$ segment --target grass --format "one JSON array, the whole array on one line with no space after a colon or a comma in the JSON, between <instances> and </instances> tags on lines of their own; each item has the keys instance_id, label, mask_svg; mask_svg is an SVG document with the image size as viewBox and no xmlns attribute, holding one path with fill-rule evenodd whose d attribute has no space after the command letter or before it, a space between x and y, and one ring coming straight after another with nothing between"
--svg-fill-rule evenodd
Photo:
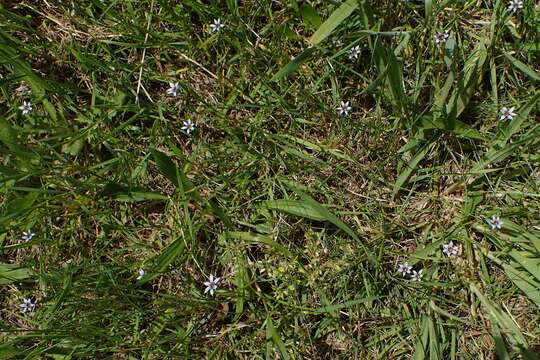
<instances>
[{"instance_id":1,"label":"grass","mask_svg":"<svg viewBox=\"0 0 540 360\"><path fill-rule=\"evenodd\" d=\"M540 204L539 5L527 0L517 15L508 11L508 2L499 0L278 2L229 0L217 2L145 0L67 2L23 0L0 5L0 287L0 359L425 359L535 359L540 351ZM420 282L396 273L403 261L424 273ZM216 294L203 293L210 274L221 277ZM498 120L501 107L515 107L513 120ZM441 250L450 241L457 245L459 256L447 257ZM337 116L339 102L350 101L353 110L346 116ZM33 312L22 312L19 305L28 297L37 305ZM220 32L210 33L209 25L219 17L226 26ZM180 130L187 118L197 125L190 136ZM165 94L170 82L179 82L178 97ZM357 61L348 59L348 51L358 45L362 51ZM435 33L449 30L447 42L436 44ZM30 100L34 109L25 117L18 107ZM488 220L499 215L503 228L491 229ZM20 237L28 228L36 234L29 242ZM137 280L139 268L146 274Z\"/></svg>"}]
</instances>

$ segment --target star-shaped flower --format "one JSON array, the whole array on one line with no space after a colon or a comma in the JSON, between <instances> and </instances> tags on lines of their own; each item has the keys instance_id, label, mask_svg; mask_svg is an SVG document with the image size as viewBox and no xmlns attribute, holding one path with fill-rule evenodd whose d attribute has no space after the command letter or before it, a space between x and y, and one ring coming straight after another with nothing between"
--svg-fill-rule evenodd
<instances>
[{"instance_id":1,"label":"star-shaped flower","mask_svg":"<svg viewBox=\"0 0 540 360\"><path fill-rule=\"evenodd\" d=\"M523 1L519 0L510 0L508 7L508 11L512 12L515 14L520 10L523 8Z\"/></svg>"},{"instance_id":2,"label":"star-shaped flower","mask_svg":"<svg viewBox=\"0 0 540 360\"><path fill-rule=\"evenodd\" d=\"M349 102L346 102L342 101L340 105L337 109L339 115L343 116L347 116L351 110L352 108Z\"/></svg>"},{"instance_id":3,"label":"star-shaped flower","mask_svg":"<svg viewBox=\"0 0 540 360\"><path fill-rule=\"evenodd\" d=\"M412 267L408 262L406 262L398 265L398 269L397 272L402 276L404 276L411 273Z\"/></svg>"},{"instance_id":4,"label":"star-shaped flower","mask_svg":"<svg viewBox=\"0 0 540 360\"><path fill-rule=\"evenodd\" d=\"M444 43L445 43L449 36L449 32L447 31L443 31L445 32L438 32L434 35L435 41L436 44L438 45Z\"/></svg>"},{"instance_id":5,"label":"star-shaped flower","mask_svg":"<svg viewBox=\"0 0 540 360\"><path fill-rule=\"evenodd\" d=\"M22 115L25 116L31 112L33 110L32 105L30 101L23 101L23 104L18 108L22 111Z\"/></svg>"},{"instance_id":6,"label":"star-shaped flower","mask_svg":"<svg viewBox=\"0 0 540 360\"><path fill-rule=\"evenodd\" d=\"M21 235L22 240L26 241L30 241L35 235L35 233L33 233L30 229L26 231L23 231L22 236Z\"/></svg>"},{"instance_id":7,"label":"star-shaped flower","mask_svg":"<svg viewBox=\"0 0 540 360\"><path fill-rule=\"evenodd\" d=\"M337 39L336 39L334 40L333 41L333 45L335 48L339 48L343 45L342 44L341 40Z\"/></svg>"},{"instance_id":8,"label":"star-shaped flower","mask_svg":"<svg viewBox=\"0 0 540 360\"><path fill-rule=\"evenodd\" d=\"M214 295L214 291L217 289L217 285L220 280L220 278L219 277L215 277L211 274L209 278L209 281L205 282L204 283L204 284L206 287L204 292L205 294L209 292L212 296Z\"/></svg>"},{"instance_id":9,"label":"star-shaped flower","mask_svg":"<svg viewBox=\"0 0 540 360\"><path fill-rule=\"evenodd\" d=\"M170 82L169 85L169 87L166 92L167 94L172 96L175 97L177 96L177 92L179 88L179 84L178 82L174 83Z\"/></svg>"},{"instance_id":10,"label":"star-shaped flower","mask_svg":"<svg viewBox=\"0 0 540 360\"><path fill-rule=\"evenodd\" d=\"M138 271L138 275L136 279L137 280L141 280L146 274L144 270L145 269L139 269Z\"/></svg>"},{"instance_id":11,"label":"star-shaped flower","mask_svg":"<svg viewBox=\"0 0 540 360\"><path fill-rule=\"evenodd\" d=\"M487 222L493 230L500 229L502 228L503 222L500 218L500 217L493 215L491 219L487 219Z\"/></svg>"},{"instance_id":12,"label":"star-shaped flower","mask_svg":"<svg viewBox=\"0 0 540 360\"><path fill-rule=\"evenodd\" d=\"M349 60L354 60L358 59L359 55L360 55L361 51L359 46L356 46L349 49L348 56Z\"/></svg>"},{"instance_id":13,"label":"star-shaped flower","mask_svg":"<svg viewBox=\"0 0 540 360\"><path fill-rule=\"evenodd\" d=\"M505 107L502 107L499 113L499 120L511 120L517 115L514 111L514 107L509 108Z\"/></svg>"},{"instance_id":14,"label":"star-shaped flower","mask_svg":"<svg viewBox=\"0 0 540 360\"><path fill-rule=\"evenodd\" d=\"M454 257L459 256L460 252L460 246L457 245L453 243L453 241L448 242L450 243L444 244L443 245L443 253L449 257Z\"/></svg>"},{"instance_id":15,"label":"star-shaped flower","mask_svg":"<svg viewBox=\"0 0 540 360\"><path fill-rule=\"evenodd\" d=\"M183 127L180 129L183 131L188 135L195 130L195 125L189 118L188 120L183 122Z\"/></svg>"},{"instance_id":16,"label":"star-shaped flower","mask_svg":"<svg viewBox=\"0 0 540 360\"><path fill-rule=\"evenodd\" d=\"M222 23L220 18L216 19L214 19L212 24L210 24L211 31L213 32L217 32L223 29L224 28L224 24Z\"/></svg>"},{"instance_id":17,"label":"star-shaped flower","mask_svg":"<svg viewBox=\"0 0 540 360\"><path fill-rule=\"evenodd\" d=\"M420 281L422 279L423 275L423 270L421 269L417 271L413 270L412 269L411 276L411 280L414 281Z\"/></svg>"},{"instance_id":18,"label":"star-shaped flower","mask_svg":"<svg viewBox=\"0 0 540 360\"><path fill-rule=\"evenodd\" d=\"M24 313L28 312L32 312L35 309L36 305L30 298L25 298L22 304L20 304L21 311Z\"/></svg>"}]
</instances>

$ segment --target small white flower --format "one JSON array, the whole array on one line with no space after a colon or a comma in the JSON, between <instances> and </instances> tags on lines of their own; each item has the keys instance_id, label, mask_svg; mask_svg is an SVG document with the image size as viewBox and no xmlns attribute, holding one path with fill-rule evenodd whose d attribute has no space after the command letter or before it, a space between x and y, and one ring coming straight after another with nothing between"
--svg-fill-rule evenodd
<instances>
[{"instance_id":1,"label":"small white flower","mask_svg":"<svg viewBox=\"0 0 540 360\"><path fill-rule=\"evenodd\" d=\"M184 125L181 129L183 131L188 135L195 130L195 125L189 118L188 120L183 122L183 126Z\"/></svg>"},{"instance_id":2,"label":"small white flower","mask_svg":"<svg viewBox=\"0 0 540 360\"><path fill-rule=\"evenodd\" d=\"M349 60L354 60L358 59L359 56L361 51L359 46L356 46L349 49L348 56Z\"/></svg>"},{"instance_id":3,"label":"small white flower","mask_svg":"<svg viewBox=\"0 0 540 360\"><path fill-rule=\"evenodd\" d=\"M492 229L492 230L501 229L502 227L503 222L500 218L500 217L493 215L491 219L487 219L487 223L489 224Z\"/></svg>"},{"instance_id":4,"label":"small white flower","mask_svg":"<svg viewBox=\"0 0 540 360\"><path fill-rule=\"evenodd\" d=\"M26 241L30 241L35 235L35 233L33 233L30 229L26 231L23 231L22 236L21 235L22 240Z\"/></svg>"},{"instance_id":5,"label":"small white flower","mask_svg":"<svg viewBox=\"0 0 540 360\"><path fill-rule=\"evenodd\" d=\"M336 38L333 42L333 46L336 48L340 48L342 45L342 44L341 40L337 39Z\"/></svg>"},{"instance_id":6,"label":"small white flower","mask_svg":"<svg viewBox=\"0 0 540 360\"><path fill-rule=\"evenodd\" d=\"M448 242L450 243L444 244L443 245L443 253L449 257L455 257L460 255L461 251L460 246L453 243L453 241Z\"/></svg>"},{"instance_id":7,"label":"small white flower","mask_svg":"<svg viewBox=\"0 0 540 360\"><path fill-rule=\"evenodd\" d=\"M217 32L223 29L224 28L224 24L222 23L220 18L216 19L215 18L212 24L210 24L211 30L213 32Z\"/></svg>"},{"instance_id":8,"label":"small white flower","mask_svg":"<svg viewBox=\"0 0 540 360\"><path fill-rule=\"evenodd\" d=\"M406 262L398 265L398 269L397 272L402 276L404 276L411 273L412 267L408 262Z\"/></svg>"},{"instance_id":9,"label":"small white flower","mask_svg":"<svg viewBox=\"0 0 540 360\"><path fill-rule=\"evenodd\" d=\"M205 282L204 283L204 284L206 287L204 292L205 294L209 292L211 296L212 295L213 296L215 290L217 289L217 285L220 280L220 278L219 277L215 277L211 274L209 278L209 281Z\"/></svg>"},{"instance_id":10,"label":"small white flower","mask_svg":"<svg viewBox=\"0 0 540 360\"><path fill-rule=\"evenodd\" d=\"M523 1L519 0L511 0L508 6L508 11L512 12L515 14L520 10L523 8Z\"/></svg>"},{"instance_id":11,"label":"small white flower","mask_svg":"<svg viewBox=\"0 0 540 360\"><path fill-rule=\"evenodd\" d=\"M18 108L22 111L22 115L25 116L31 112L32 110L32 105L30 101L23 101L23 104Z\"/></svg>"},{"instance_id":12,"label":"small white flower","mask_svg":"<svg viewBox=\"0 0 540 360\"><path fill-rule=\"evenodd\" d=\"M178 82L174 83L170 82L169 85L169 87L166 92L169 95L173 95L171 96L175 97L177 96L177 92L179 88L179 84Z\"/></svg>"},{"instance_id":13,"label":"small white flower","mask_svg":"<svg viewBox=\"0 0 540 360\"><path fill-rule=\"evenodd\" d=\"M423 276L423 270L421 269L417 271L413 270L412 269L411 276L411 280L414 281L420 281Z\"/></svg>"},{"instance_id":14,"label":"small white flower","mask_svg":"<svg viewBox=\"0 0 540 360\"><path fill-rule=\"evenodd\" d=\"M146 274L144 270L145 269L139 269L138 271L138 275L136 279L137 280L141 280Z\"/></svg>"},{"instance_id":15,"label":"small white flower","mask_svg":"<svg viewBox=\"0 0 540 360\"><path fill-rule=\"evenodd\" d=\"M337 109L339 115L343 116L347 116L351 110L352 108L349 102L344 102L342 101L340 105Z\"/></svg>"},{"instance_id":16,"label":"small white flower","mask_svg":"<svg viewBox=\"0 0 540 360\"><path fill-rule=\"evenodd\" d=\"M35 302L34 304L30 298L26 298L22 301L25 301L21 304L20 305L21 311L24 313L28 312L32 312L35 308L36 306Z\"/></svg>"},{"instance_id":17,"label":"small white flower","mask_svg":"<svg viewBox=\"0 0 540 360\"><path fill-rule=\"evenodd\" d=\"M435 43L438 45L446 42L449 36L449 32L447 31L443 31L445 32L438 32L434 35L435 39Z\"/></svg>"},{"instance_id":18,"label":"small white flower","mask_svg":"<svg viewBox=\"0 0 540 360\"><path fill-rule=\"evenodd\" d=\"M517 115L514 111L515 108L513 107L509 108L505 107L502 107L499 113L499 120L511 120Z\"/></svg>"}]
</instances>

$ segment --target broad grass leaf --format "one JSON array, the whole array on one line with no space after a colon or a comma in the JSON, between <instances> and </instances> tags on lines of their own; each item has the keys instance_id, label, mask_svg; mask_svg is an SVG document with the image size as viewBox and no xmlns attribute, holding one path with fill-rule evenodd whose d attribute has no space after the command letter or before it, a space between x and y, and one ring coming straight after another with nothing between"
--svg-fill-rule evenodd
<instances>
[{"instance_id":1,"label":"broad grass leaf","mask_svg":"<svg viewBox=\"0 0 540 360\"><path fill-rule=\"evenodd\" d=\"M125 202L136 202L152 200L159 200L164 201L169 199L169 197L164 195L147 190L143 188L137 187L131 187L125 186L115 183L110 182L105 186L104 191L104 195L112 198L115 200Z\"/></svg>"},{"instance_id":2,"label":"broad grass leaf","mask_svg":"<svg viewBox=\"0 0 540 360\"><path fill-rule=\"evenodd\" d=\"M330 222L342 230L349 235L354 239L360 243L360 240L354 231L324 206L316 201L308 195L302 192L301 190L293 188L293 189L311 209L325 220Z\"/></svg>"},{"instance_id":3,"label":"broad grass leaf","mask_svg":"<svg viewBox=\"0 0 540 360\"><path fill-rule=\"evenodd\" d=\"M282 360L287 360L290 358L284 343L277 332L270 317L266 318L266 337L267 341L271 340L277 348ZM267 359L270 354L267 348Z\"/></svg>"},{"instance_id":4,"label":"broad grass leaf","mask_svg":"<svg viewBox=\"0 0 540 360\"><path fill-rule=\"evenodd\" d=\"M433 140L429 141L422 146L408 163L405 168L398 177L394 185L392 194L395 196L403 186L412 173L416 168L419 162L423 159L434 144L436 139L431 139Z\"/></svg>"},{"instance_id":5,"label":"broad grass leaf","mask_svg":"<svg viewBox=\"0 0 540 360\"><path fill-rule=\"evenodd\" d=\"M442 359L441 348L445 345L441 344L441 340L438 332L435 326L434 320L430 317L428 319L429 342L429 347L430 359L436 360Z\"/></svg>"},{"instance_id":6,"label":"broad grass leaf","mask_svg":"<svg viewBox=\"0 0 540 360\"><path fill-rule=\"evenodd\" d=\"M83 148L84 144L84 140L79 137L76 138L66 143L62 146L62 152L74 156L78 155Z\"/></svg>"},{"instance_id":7,"label":"broad grass leaf","mask_svg":"<svg viewBox=\"0 0 540 360\"><path fill-rule=\"evenodd\" d=\"M15 131L4 117L0 117L0 140L10 151L14 155L23 162L29 165L32 160L32 162L39 161L39 156L28 150L18 143L17 136Z\"/></svg>"},{"instance_id":8,"label":"broad grass leaf","mask_svg":"<svg viewBox=\"0 0 540 360\"><path fill-rule=\"evenodd\" d=\"M315 313L319 314L326 313L330 313L343 309L375 300L382 298L378 296L372 296L370 297L369 297L358 299L349 300L342 303L324 306L315 309Z\"/></svg>"},{"instance_id":9,"label":"broad grass leaf","mask_svg":"<svg viewBox=\"0 0 540 360\"><path fill-rule=\"evenodd\" d=\"M508 277L540 310L540 284L532 279L530 275L521 270L517 269L517 263L513 263L515 266L508 264L501 263L503 268Z\"/></svg>"},{"instance_id":10,"label":"broad grass leaf","mask_svg":"<svg viewBox=\"0 0 540 360\"><path fill-rule=\"evenodd\" d=\"M455 72L452 70L450 70L443 86L436 94L432 110L434 114L439 112L438 110L444 108L449 93L455 80Z\"/></svg>"},{"instance_id":11,"label":"broad grass leaf","mask_svg":"<svg viewBox=\"0 0 540 360\"><path fill-rule=\"evenodd\" d=\"M185 248L185 241L183 237L180 237L170 244L156 259L155 264L149 272L141 279L137 281L136 285L139 286L144 284L152 280L157 277L168 268L169 265L172 264L175 259L182 254Z\"/></svg>"},{"instance_id":12,"label":"broad grass leaf","mask_svg":"<svg viewBox=\"0 0 540 360\"><path fill-rule=\"evenodd\" d=\"M301 64L310 59L312 55L316 48L311 47L304 50L301 54L296 57L283 67L272 77L271 81L278 81L292 73L296 71Z\"/></svg>"},{"instance_id":13,"label":"broad grass leaf","mask_svg":"<svg viewBox=\"0 0 540 360\"><path fill-rule=\"evenodd\" d=\"M331 34L334 29L340 25L343 21L349 17L358 6L358 0L347 0L337 9L333 12L330 16L317 30L311 37L309 40L312 45L316 45L323 41L327 37Z\"/></svg>"},{"instance_id":14,"label":"broad grass leaf","mask_svg":"<svg viewBox=\"0 0 540 360\"><path fill-rule=\"evenodd\" d=\"M357 163L353 158L348 155L344 153L338 149L327 146L323 144L316 144L307 140L287 134L278 134L270 136L284 143L288 144L293 145L289 140L294 141L295 144L299 144L311 150L324 153L328 153L337 158L353 163ZM318 158L317 161L321 161Z\"/></svg>"},{"instance_id":15,"label":"broad grass leaf","mask_svg":"<svg viewBox=\"0 0 540 360\"><path fill-rule=\"evenodd\" d=\"M526 270L534 277L535 277L537 281L540 281L540 259L527 254L524 252L513 249L508 254L520 265ZM540 291L539 294L540 296Z\"/></svg>"},{"instance_id":16,"label":"broad grass leaf","mask_svg":"<svg viewBox=\"0 0 540 360\"><path fill-rule=\"evenodd\" d=\"M497 354L497 359L502 360L511 360L510 356L506 347L506 345L503 337L500 331L500 329L496 322L492 322L491 326L492 328L492 335L494 339L496 347L495 349Z\"/></svg>"},{"instance_id":17,"label":"broad grass leaf","mask_svg":"<svg viewBox=\"0 0 540 360\"><path fill-rule=\"evenodd\" d=\"M510 121L508 121L507 126L501 131L500 136L494 144L495 147L501 147L505 145L510 139L521 127L531 111L533 109L538 105L538 100L540 97L540 93L536 93L524 106L516 110L517 115Z\"/></svg>"},{"instance_id":18,"label":"broad grass leaf","mask_svg":"<svg viewBox=\"0 0 540 360\"><path fill-rule=\"evenodd\" d=\"M429 337L429 324L427 320L427 316L423 316L422 320L420 333L417 339L414 350L414 355L413 360L423 360L427 358L427 353Z\"/></svg>"},{"instance_id":19,"label":"broad grass leaf","mask_svg":"<svg viewBox=\"0 0 540 360\"><path fill-rule=\"evenodd\" d=\"M283 212L317 221L322 221L326 220L325 216L308 204L302 201L294 200L282 199L277 200L269 200L264 202L262 206L269 209Z\"/></svg>"},{"instance_id":20,"label":"broad grass leaf","mask_svg":"<svg viewBox=\"0 0 540 360\"><path fill-rule=\"evenodd\" d=\"M232 222L215 199L204 200L191 181L179 167L177 167L170 157L163 153L155 149L150 149L157 166L161 173L169 179L182 194L186 194L195 202L206 208L210 212L216 215L222 221L224 225L228 227L232 226Z\"/></svg>"},{"instance_id":21,"label":"broad grass leaf","mask_svg":"<svg viewBox=\"0 0 540 360\"><path fill-rule=\"evenodd\" d=\"M508 53L507 52L503 52L503 53L507 60L509 60L512 65L519 70L529 77L531 79L535 81L540 81L540 75L526 64L520 61Z\"/></svg>"},{"instance_id":22,"label":"broad grass leaf","mask_svg":"<svg viewBox=\"0 0 540 360\"><path fill-rule=\"evenodd\" d=\"M246 284L250 282L247 274L246 261L243 253L241 253L236 256L236 270L234 276L234 283L236 287L235 317L233 321L237 321L242 315L244 310L244 306L246 299Z\"/></svg>"},{"instance_id":23,"label":"broad grass leaf","mask_svg":"<svg viewBox=\"0 0 540 360\"><path fill-rule=\"evenodd\" d=\"M396 105L403 109L405 108L407 100L405 96L401 66L398 62L396 57L394 53L391 49L387 49L386 53L386 57L388 66L388 86L393 98Z\"/></svg>"},{"instance_id":24,"label":"broad grass leaf","mask_svg":"<svg viewBox=\"0 0 540 360\"><path fill-rule=\"evenodd\" d=\"M471 283L469 286L471 290L480 300L482 304L487 311L492 321L496 323L513 341L521 354L528 360L537 359L528 344L520 329L511 317L500 309L498 306L493 303L484 295L481 292L476 285Z\"/></svg>"},{"instance_id":25,"label":"broad grass leaf","mask_svg":"<svg viewBox=\"0 0 540 360\"><path fill-rule=\"evenodd\" d=\"M29 191L26 195L22 196L18 196L8 201L6 205L6 214L20 214L32 208L36 200L39 198L40 194L38 191ZM28 190L34 190L33 188Z\"/></svg>"},{"instance_id":26,"label":"broad grass leaf","mask_svg":"<svg viewBox=\"0 0 540 360\"><path fill-rule=\"evenodd\" d=\"M438 113L434 111L433 117L423 116L417 124L418 130L440 129L450 133L452 133L460 137L478 140L485 140L484 136L477 130L473 128L469 125L459 120L454 120L453 124L453 128L448 128L446 121L444 121L444 118L437 115Z\"/></svg>"},{"instance_id":27,"label":"broad grass leaf","mask_svg":"<svg viewBox=\"0 0 540 360\"><path fill-rule=\"evenodd\" d=\"M58 120L58 114L53 104L46 99L45 98L42 102L42 104L44 108L48 113L54 122L57 122Z\"/></svg>"},{"instance_id":28,"label":"broad grass leaf","mask_svg":"<svg viewBox=\"0 0 540 360\"><path fill-rule=\"evenodd\" d=\"M12 68L15 76L19 77L27 82L30 86L32 90L32 95L40 100L45 96L45 92L47 85L45 81L35 73L32 70L29 64L24 61L16 51L14 47L10 47L7 43L0 42L0 64L6 64ZM2 36L0 36L0 40L2 40Z\"/></svg>"},{"instance_id":29,"label":"broad grass leaf","mask_svg":"<svg viewBox=\"0 0 540 360\"><path fill-rule=\"evenodd\" d=\"M182 193L187 193L196 201L202 204L203 203L202 199L200 195L195 189L194 185L186 176L181 169L179 169L169 156L155 149L150 149L153 156L157 166L161 173L167 177Z\"/></svg>"},{"instance_id":30,"label":"broad grass leaf","mask_svg":"<svg viewBox=\"0 0 540 360\"><path fill-rule=\"evenodd\" d=\"M8 344L1 344L0 347L0 359L16 359L23 355L25 351L17 348L12 345Z\"/></svg>"},{"instance_id":31,"label":"broad grass leaf","mask_svg":"<svg viewBox=\"0 0 540 360\"><path fill-rule=\"evenodd\" d=\"M319 15L315 9L310 5L306 3L301 6L299 10L303 20L306 24L314 28L317 28L321 26L322 22L322 21Z\"/></svg>"},{"instance_id":32,"label":"broad grass leaf","mask_svg":"<svg viewBox=\"0 0 540 360\"><path fill-rule=\"evenodd\" d=\"M483 68L487 58L487 50L483 42L481 40L476 46L469 57L465 62L463 71L464 75L458 82L458 86L454 91L450 100L446 107L446 112L448 116L446 125L448 129L454 129L455 125L455 120L459 117L466 107L472 96L475 92L480 81Z\"/></svg>"},{"instance_id":33,"label":"broad grass leaf","mask_svg":"<svg viewBox=\"0 0 540 360\"><path fill-rule=\"evenodd\" d=\"M21 267L16 264L10 264L0 263L0 285L5 285L24 280L30 277L32 273L29 269Z\"/></svg>"},{"instance_id":34,"label":"broad grass leaf","mask_svg":"<svg viewBox=\"0 0 540 360\"><path fill-rule=\"evenodd\" d=\"M514 153L516 149L520 147L520 144L513 143L515 144L508 145L501 149L494 147L490 148L482 158L472 168L469 173L472 174L483 174L486 168L490 164L495 163L503 160Z\"/></svg>"},{"instance_id":35,"label":"broad grass leaf","mask_svg":"<svg viewBox=\"0 0 540 360\"><path fill-rule=\"evenodd\" d=\"M432 17L432 11L433 13L432 4L432 0L425 0L425 4L424 8L425 12L425 19L428 20Z\"/></svg>"},{"instance_id":36,"label":"broad grass leaf","mask_svg":"<svg viewBox=\"0 0 540 360\"><path fill-rule=\"evenodd\" d=\"M263 244L275 250L276 252L281 253L286 256L292 258L294 257L292 253L284 246L280 244L273 240L270 236L266 235L259 234L247 232L229 232L228 234L231 238L240 240L248 243L255 244Z\"/></svg>"},{"instance_id":37,"label":"broad grass leaf","mask_svg":"<svg viewBox=\"0 0 540 360\"><path fill-rule=\"evenodd\" d=\"M176 165L169 156L155 149L150 149L153 156L157 166L160 172L168 178L176 187L184 192L184 187L180 178L179 170Z\"/></svg>"}]
</instances>

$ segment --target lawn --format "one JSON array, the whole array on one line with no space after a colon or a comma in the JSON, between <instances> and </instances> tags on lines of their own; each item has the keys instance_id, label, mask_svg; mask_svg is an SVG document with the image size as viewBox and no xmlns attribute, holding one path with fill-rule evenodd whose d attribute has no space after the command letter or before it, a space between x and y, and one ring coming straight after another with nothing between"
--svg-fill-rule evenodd
<instances>
[{"instance_id":1,"label":"lawn","mask_svg":"<svg viewBox=\"0 0 540 360\"><path fill-rule=\"evenodd\" d=\"M219 0L7 0L0 3L0 359L538 359L540 348L540 3L532 0L315 0L309 1Z\"/></svg>"}]
</instances>

